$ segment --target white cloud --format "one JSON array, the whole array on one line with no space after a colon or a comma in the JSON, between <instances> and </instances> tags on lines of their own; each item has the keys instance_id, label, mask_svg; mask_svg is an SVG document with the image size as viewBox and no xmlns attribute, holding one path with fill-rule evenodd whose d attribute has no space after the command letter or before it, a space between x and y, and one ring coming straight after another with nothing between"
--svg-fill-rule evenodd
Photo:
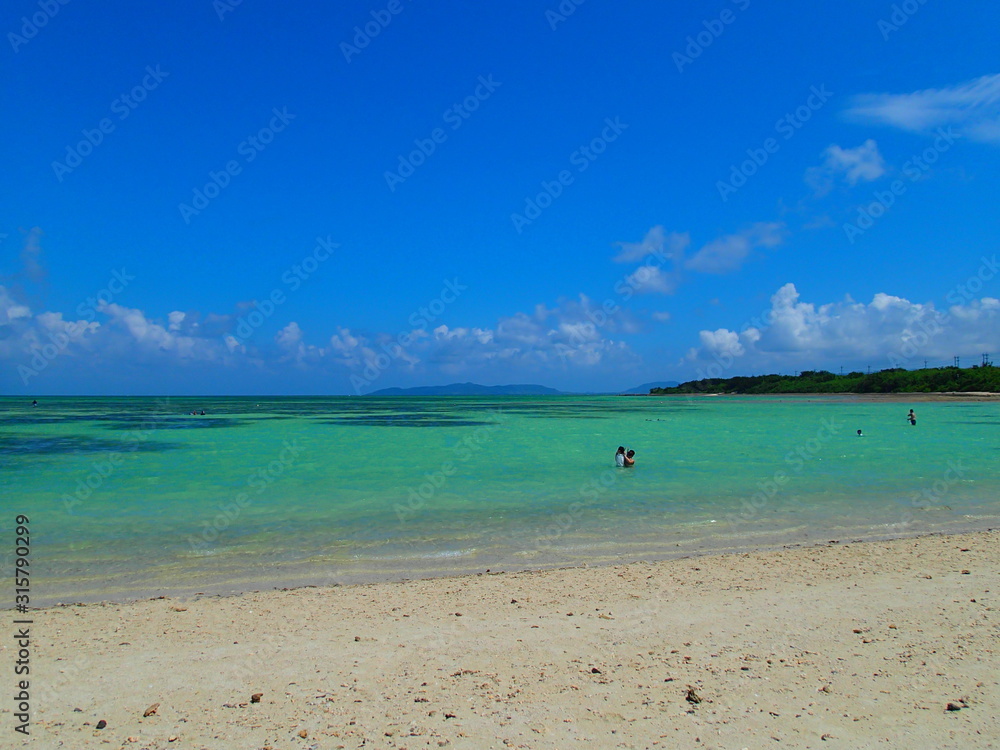
<instances>
[{"instance_id":1,"label":"white cloud","mask_svg":"<svg viewBox=\"0 0 1000 750\"><path fill-rule=\"evenodd\" d=\"M622 251L613 259L617 262L632 263L642 260L644 263L622 277L614 286L616 293L628 299L634 294L674 294L681 284L684 270L716 274L726 273L737 270L747 261L754 249L775 247L785 240L785 224L778 222L759 222L737 233L723 236L704 245L690 258L685 261L685 254L692 241L688 233L666 233L661 225L655 226L648 231L641 243L618 243Z\"/></svg>"},{"instance_id":2,"label":"white cloud","mask_svg":"<svg viewBox=\"0 0 1000 750\"><path fill-rule=\"evenodd\" d=\"M679 260L690 243L690 235L686 233L665 233L663 225L657 225L649 230L643 240L638 243L628 243L622 242L616 243L620 248L620 252L612 259L616 262L621 263L638 262L651 255L661 261L666 258Z\"/></svg>"},{"instance_id":3,"label":"white cloud","mask_svg":"<svg viewBox=\"0 0 1000 750\"><path fill-rule=\"evenodd\" d=\"M760 222L738 233L725 236L708 243L698 250L686 263L686 268L703 273L721 274L737 270L741 267L755 248L772 248L784 241L784 224Z\"/></svg>"},{"instance_id":4,"label":"white cloud","mask_svg":"<svg viewBox=\"0 0 1000 750\"><path fill-rule=\"evenodd\" d=\"M4 286L0 286L0 325L4 325L19 319L30 317L31 312L29 307L20 303L15 300Z\"/></svg>"},{"instance_id":5,"label":"white cloud","mask_svg":"<svg viewBox=\"0 0 1000 750\"><path fill-rule=\"evenodd\" d=\"M278 332L274 339L280 348L287 350L296 349L303 339L303 333L297 322L292 321Z\"/></svg>"},{"instance_id":6,"label":"white cloud","mask_svg":"<svg viewBox=\"0 0 1000 750\"><path fill-rule=\"evenodd\" d=\"M375 371L383 384L404 372L428 378L461 373L481 378L516 377L533 373L544 382L553 374L577 367L617 372L640 361L627 345L615 336L639 330L639 323L623 308L613 311L583 295L550 308L539 304L532 311L500 317L492 327L439 325L430 332L419 328L404 334L354 331L340 326L320 345L310 345L299 323L291 321L269 338L259 331L237 334L233 317L213 315L173 311L160 320L139 309L111 303L98 306L96 321L76 321L68 332L62 313L49 311L35 315L7 289L0 286L0 355L16 364L38 361L41 346L53 351L53 336L59 341L58 350L43 367L47 379L55 372L82 368L100 382L103 372L125 377L135 367L148 369L150 365L166 377L173 367L196 363L275 374L289 367L340 380L346 391L350 376ZM1 375L13 383L21 371L11 367Z\"/></svg>"},{"instance_id":7,"label":"white cloud","mask_svg":"<svg viewBox=\"0 0 1000 750\"><path fill-rule=\"evenodd\" d=\"M480 344L490 344L493 340L493 331L487 329L475 328L464 328L462 327L450 329L447 325L441 325L433 330L433 335L436 340L442 340L463 339L470 338Z\"/></svg>"},{"instance_id":8,"label":"white cloud","mask_svg":"<svg viewBox=\"0 0 1000 750\"><path fill-rule=\"evenodd\" d=\"M724 329L713 331L701 330L699 336L702 350L707 354L713 356L723 354L728 354L734 357L742 356L745 351L740 341L740 336L735 332Z\"/></svg>"},{"instance_id":9,"label":"white cloud","mask_svg":"<svg viewBox=\"0 0 1000 750\"><path fill-rule=\"evenodd\" d=\"M823 152L824 158L823 164L806 171L806 181L821 195L828 193L837 178L843 178L849 185L854 186L860 181L872 182L885 174L885 162L874 139L868 139L858 147L845 149L836 144L832 144Z\"/></svg>"},{"instance_id":10,"label":"white cloud","mask_svg":"<svg viewBox=\"0 0 1000 750\"><path fill-rule=\"evenodd\" d=\"M963 135L975 140L991 143L1000 143L1000 74L993 74L952 86L938 89L927 89L906 94L870 94L857 97L848 111L851 116L864 121L880 123L915 132L926 132L942 126L953 126Z\"/></svg>"},{"instance_id":11,"label":"white cloud","mask_svg":"<svg viewBox=\"0 0 1000 750\"><path fill-rule=\"evenodd\" d=\"M664 311L654 311L651 316L653 320L660 322L667 322L671 320L672 316L670 312Z\"/></svg>"},{"instance_id":12,"label":"white cloud","mask_svg":"<svg viewBox=\"0 0 1000 750\"><path fill-rule=\"evenodd\" d=\"M571 366L593 368L623 366L636 363L638 358L625 343L610 337L616 332L631 332L639 327L623 308L608 316L603 307L581 294L578 299L562 301L555 309L537 305L531 314L521 312L500 318L494 329L472 328L452 328L442 325L434 330L433 344L419 350L428 364L451 374L469 373L494 374L496 366L503 366L509 371L542 373Z\"/></svg>"},{"instance_id":13,"label":"white cloud","mask_svg":"<svg viewBox=\"0 0 1000 750\"><path fill-rule=\"evenodd\" d=\"M581 294L577 299L563 300L554 309L539 304L530 312L520 312L498 318L494 327L437 325L430 331L416 329L401 337L384 334L363 335L342 327L330 338L328 363L347 368L347 373L369 378L363 371L377 372L378 383L385 384L404 373L409 377L432 378L444 376L494 380L505 377L528 377L531 372L543 380L570 367L616 370L637 363L639 359L624 342L610 338L616 334L636 331L640 327L628 312L620 308L610 316L602 305ZM373 389L381 386L372 381L367 386Z\"/></svg>"},{"instance_id":14,"label":"white cloud","mask_svg":"<svg viewBox=\"0 0 1000 750\"><path fill-rule=\"evenodd\" d=\"M86 336L96 333L100 327L99 323L80 320L76 321L67 321L63 319L62 313L52 312L38 314L35 319L38 329L53 336L65 335L70 342L81 342Z\"/></svg>"},{"instance_id":15,"label":"white cloud","mask_svg":"<svg viewBox=\"0 0 1000 750\"><path fill-rule=\"evenodd\" d=\"M115 348L120 349L131 344L132 359L136 361L160 361L165 356L170 361L187 363L192 362L220 362L229 359L230 352L222 339L216 336L205 336L197 334L197 325L192 324L185 332L181 330L184 318L173 317L170 330L157 320L148 318L143 311L112 303L102 305L97 309L109 318L107 324L101 327L127 332L127 341L115 340Z\"/></svg>"},{"instance_id":16,"label":"white cloud","mask_svg":"<svg viewBox=\"0 0 1000 750\"><path fill-rule=\"evenodd\" d=\"M299 368L321 365L328 353L326 349L305 343L304 338L304 333L297 322L292 321L280 330L274 337L275 343L278 348L283 354L279 355L279 361L293 363Z\"/></svg>"},{"instance_id":17,"label":"white cloud","mask_svg":"<svg viewBox=\"0 0 1000 750\"><path fill-rule=\"evenodd\" d=\"M679 275L672 272L665 271L658 265L643 265L625 277L625 283L637 293L649 293L672 294L680 283Z\"/></svg>"},{"instance_id":18,"label":"white cloud","mask_svg":"<svg viewBox=\"0 0 1000 750\"><path fill-rule=\"evenodd\" d=\"M61 312L47 311L32 315L26 306L17 302L7 290L0 286L0 356L16 365L4 373L20 386L27 385L50 368L74 373L74 383L80 383L84 372L94 373L94 384L100 384L106 373L118 374L134 365L183 363L191 361L221 361L226 353L222 339L191 336L168 330L162 323L147 318L143 311L112 304L101 305L96 313L107 320L66 320ZM179 325L180 321L175 315L173 320Z\"/></svg>"},{"instance_id":19,"label":"white cloud","mask_svg":"<svg viewBox=\"0 0 1000 750\"><path fill-rule=\"evenodd\" d=\"M98 309L103 313L108 315L112 322L122 325L137 342L149 347L167 350L174 348L177 337L168 331L161 325L147 319L144 313L138 309L129 308L112 303L103 305Z\"/></svg>"},{"instance_id":20,"label":"white cloud","mask_svg":"<svg viewBox=\"0 0 1000 750\"><path fill-rule=\"evenodd\" d=\"M854 185L859 181L872 181L885 174L885 164L882 156L879 152L877 144L873 139L867 139L862 145L852 149L844 149L834 143L826 150L827 166L836 171L843 171L849 184Z\"/></svg>"},{"instance_id":21,"label":"white cloud","mask_svg":"<svg viewBox=\"0 0 1000 750\"><path fill-rule=\"evenodd\" d=\"M169 330L172 331L179 331L184 321L186 316L184 312L174 311L168 314Z\"/></svg>"},{"instance_id":22,"label":"white cloud","mask_svg":"<svg viewBox=\"0 0 1000 750\"><path fill-rule=\"evenodd\" d=\"M350 333L350 329L343 328L338 326L337 332L330 337L330 343L333 350L344 355L349 355L360 346L360 339Z\"/></svg>"},{"instance_id":23,"label":"white cloud","mask_svg":"<svg viewBox=\"0 0 1000 750\"><path fill-rule=\"evenodd\" d=\"M771 308L764 316L764 322L750 321L738 331L723 329L699 332L700 346L689 351L688 358L696 361L722 363L727 370L741 357L739 371L796 367L810 369L866 362L880 369L893 366L916 366L919 357L944 362L956 354L1000 350L1000 301L989 297L968 301L939 312L933 304L915 303L900 297L878 292L867 305L850 300L820 305L802 301L794 285L790 283L781 287L771 298ZM728 375L740 374L734 368Z\"/></svg>"},{"instance_id":24,"label":"white cloud","mask_svg":"<svg viewBox=\"0 0 1000 750\"><path fill-rule=\"evenodd\" d=\"M330 351L335 362L347 367L356 368L375 357L375 353L368 345L366 337L352 334L350 329L338 326L335 333L329 339Z\"/></svg>"}]
</instances>

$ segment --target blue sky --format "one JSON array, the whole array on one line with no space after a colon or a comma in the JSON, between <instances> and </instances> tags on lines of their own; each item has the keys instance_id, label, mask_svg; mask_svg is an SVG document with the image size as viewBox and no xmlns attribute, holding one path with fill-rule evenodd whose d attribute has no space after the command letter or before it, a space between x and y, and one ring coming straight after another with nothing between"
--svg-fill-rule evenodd
<instances>
[{"instance_id":1,"label":"blue sky","mask_svg":"<svg viewBox=\"0 0 1000 750\"><path fill-rule=\"evenodd\" d=\"M0 16L3 99L8 125L0 154L0 392L7 394L286 393L344 394L455 381L540 383L568 390L619 390L645 381L817 369L862 369L973 361L1000 348L1000 276L996 267L1000 168L1000 7L991 2L855 2L833 14L818 5L794 8L752 0L701 2L299 2L185 0L167 5L12 0Z\"/></svg>"}]
</instances>

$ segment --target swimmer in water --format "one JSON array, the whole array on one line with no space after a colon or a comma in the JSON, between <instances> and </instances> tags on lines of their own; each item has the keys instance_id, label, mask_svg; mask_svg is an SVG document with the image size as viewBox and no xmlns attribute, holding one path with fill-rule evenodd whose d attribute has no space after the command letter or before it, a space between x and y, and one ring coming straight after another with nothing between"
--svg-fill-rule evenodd
<instances>
[{"instance_id":1,"label":"swimmer in water","mask_svg":"<svg viewBox=\"0 0 1000 750\"><path fill-rule=\"evenodd\" d=\"M861 429L859 429L857 430L857 434L859 437L863 437L863 434Z\"/></svg>"},{"instance_id":2,"label":"swimmer in water","mask_svg":"<svg viewBox=\"0 0 1000 750\"><path fill-rule=\"evenodd\" d=\"M616 452L615 457L615 463L616 467L625 467L625 446L619 446Z\"/></svg>"},{"instance_id":3,"label":"swimmer in water","mask_svg":"<svg viewBox=\"0 0 1000 750\"><path fill-rule=\"evenodd\" d=\"M635 451L630 449L625 453L624 464L625 467L630 467L634 466L635 462L634 457Z\"/></svg>"},{"instance_id":4,"label":"swimmer in water","mask_svg":"<svg viewBox=\"0 0 1000 750\"><path fill-rule=\"evenodd\" d=\"M910 409L908 414L906 418L912 426L916 426L916 418L914 410Z\"/></svg>"}]
</instances>

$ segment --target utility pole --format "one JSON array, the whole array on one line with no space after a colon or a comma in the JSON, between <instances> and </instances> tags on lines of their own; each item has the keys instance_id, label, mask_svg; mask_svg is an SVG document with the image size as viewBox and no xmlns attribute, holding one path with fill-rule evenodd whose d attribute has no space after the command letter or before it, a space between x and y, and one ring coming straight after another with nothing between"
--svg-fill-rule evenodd
<instances>
[{"instance_id":1,"label":"utility pole","mask_svg":"<svg viewBox=\"0 0 1000 750\"><path fill-rule=\"evenodd\" d=\"M867 374L871 375L870 374L871 370L871 366L869 364L867 367Z\"/></svg>"},{"instance_id":2,"label":"utility pole","mask_svg":"<svg viewBox=\"0 0 1000 750\"><path fill-rule=\"evenodd\" d=\"M982 367L986 367L990 365L989 358L989 353L983 353L982 356Z\"/></svg>"},{"instance_id":3,"label":"utility pole","mask_svg":"<svg viewBox=\"0 0 1000 750\"><path fill-rule=\"evenodd\" d=\"M927 359L924 359L924 362L923 369L926 369L927 367Z\"/></svg>"},{"instance_id":4,"label":"utility pole","mask_svg":"<svg viewBox=\"0 0 1000 750\"><path fill-rule=\"evenodd\" d=\"M955 355L954 360L954 366L957 368L961 367L960 366L960 357Z\"/></svg>"}]
</instances>

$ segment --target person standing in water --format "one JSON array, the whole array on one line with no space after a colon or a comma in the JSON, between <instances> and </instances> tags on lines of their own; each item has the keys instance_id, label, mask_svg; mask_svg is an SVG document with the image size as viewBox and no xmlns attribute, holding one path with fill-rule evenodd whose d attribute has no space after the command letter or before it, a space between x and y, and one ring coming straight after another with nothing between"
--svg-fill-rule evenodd
<instances>
[{"instance_id":1,"label":"person standing in water","mask_svg":"<svg viewBox=\"0 0 1000 750\"><path fill-rule=\"evenodd\" d=\"M616 467L625 467L625 446L619 446L615 455L615 463Z\"/></svg>"},{"instance_id":2,"label":"person standing in water","mask_svg":"<svg viewBox=\"0 0 1000 750\"><path fill-rule=\"evenodd\" d=\"M914 410L910 408L907 419L913 427L916 425L916 418Z\"/></svg>"},{"instance_id":3,"label":"person standing in water","mask_svg":"<svg viewBox=\"0 0 1000 750\"><path fill-rule=\"evenodd\" d=\"M624 467L630 467L634 466L635 462L634 457L636 451L629 449L625 454L624 463Z\"/></svg>"}]
</instances>

